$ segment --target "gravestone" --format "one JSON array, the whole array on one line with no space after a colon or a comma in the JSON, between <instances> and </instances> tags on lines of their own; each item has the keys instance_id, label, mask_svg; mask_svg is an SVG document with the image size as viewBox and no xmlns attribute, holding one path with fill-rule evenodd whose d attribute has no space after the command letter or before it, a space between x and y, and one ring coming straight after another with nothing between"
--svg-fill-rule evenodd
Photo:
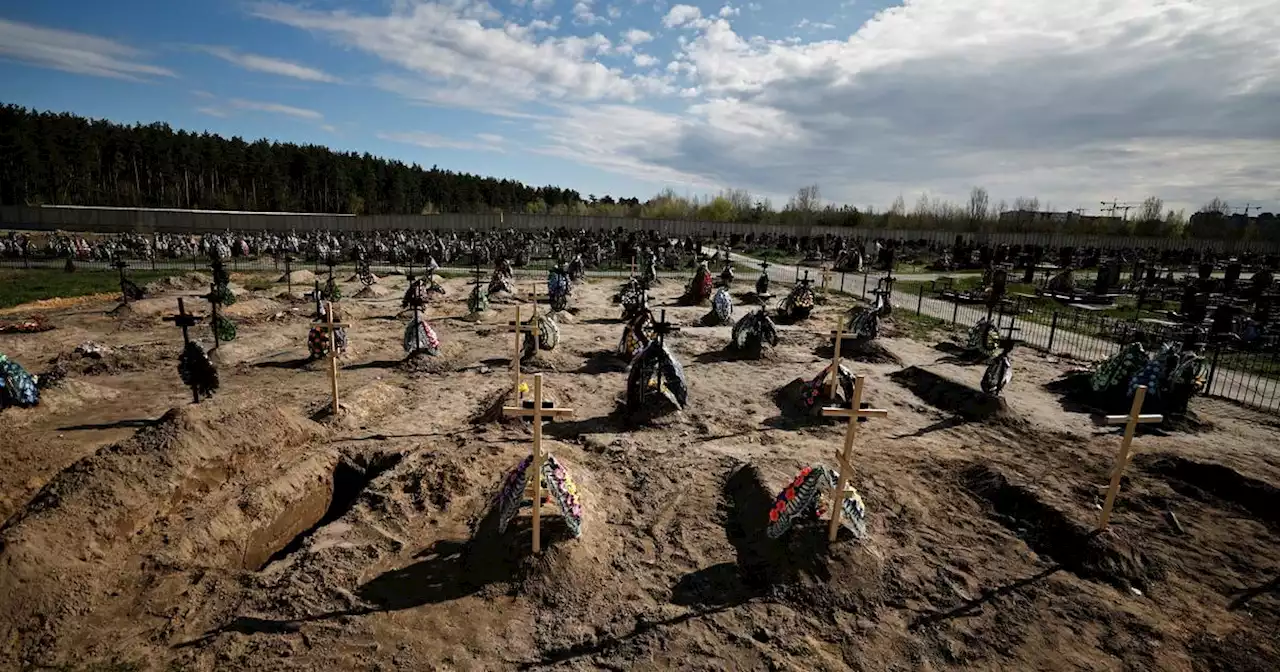
<instances>
[{"instance_id":1,"label":"gravestone","mask_svg":"<svg viewBox=\"0 0 1280 672\"><path fill-rule=\"evenodd\" d=\"M1238 262L1233 262L1226 267L1224 277L1224 287L1226 292L1232 292L1238 285L1242 270L1242 265Z\"/></svg>"}]
</instances>

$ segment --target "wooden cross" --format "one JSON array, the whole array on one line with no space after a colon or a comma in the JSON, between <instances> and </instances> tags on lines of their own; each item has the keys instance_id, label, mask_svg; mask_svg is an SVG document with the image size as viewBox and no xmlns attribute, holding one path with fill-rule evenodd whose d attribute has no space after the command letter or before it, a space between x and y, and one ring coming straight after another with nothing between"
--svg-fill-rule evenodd
<instances>
[{"instance_id":1,"label":"wooden cross","mask_svg":"<svg viewBox=\"0 0 1280 672\"><path fill-rule=\"evenodd\" d=\"M338 373L336 339L336 329L350 326L344 323L334 323L333 318L333 309L332 302L326 302L327 308L325 315L325 322L315 323L311 326L327 330L329 342L329 349L327 355L329 362L329 372L332 401L332 410L335 417L339 414L339 398L337 382Z\"/></svg>"},{"instance_id":2,"label":"wooden cross","mask_svg":"<svg viewBox=\"0 0 1280 672\"><path fill-rule=\"evenodd\" d=\"M292 254L286 254L284 258L286 275L287 289L288 295L292 298L292 286L291 267L293 259Z\"/></svg>"},{"instance_id":3,"label":"wooden cross","mask_svg":"<svg viewBox=\"0 0 1280 672\"><path fill-rule=\"evenodd\" d=\"M202 318L195 315L186 313L183 298L178 298L179 311L178 315L163 318L163 321L173 322L181 328L184 342L184 347L190 343L189 334L189 328L200 323ZM199 403L200 399L198 389L193 386L192 389L194 402Z\"/></svg>"},{"instance_id":4,"label":"wooden cross","mask_svg":"<svg viewBox=\"0 0 1280 672\"><path fill-rule=\"evenodd\" d=\"M1141 415L1141 410L1147 391L1147 386L1137 386L1130 412L1126 415L1104 416L1103 425L1126 425L1122 441L1116 455L1109 486L1097 529L1102 530L1106 528L1119 490L1123 473L1129 462L1129 451L1138 423L1157 423L1163 421L1163 416L1158 414Z\"/></svg>"},{"instance_id":5,"label":"wooden cross","mask_svg":"<svg viewBox=\"0 0 1280 672\"><path fill-rule=\"evenodd\" d=\"M533 335L535 342L535 355L538 347L538 340L540 332L535 310L535 317L529 325L524 325L520 318L520 308L517 304L515 308L515 320L509 324L515 334L514 345L514 355L512 359L513 373L513 383L516 402L520 404L523 400L523 393L520 389L521 379L520 363L522 348L521 333L529 333Z\"/></svg>"},{"instance_id":6,"label":"wooden cross","mask_svg":"<svg viewBox=\"0 0 1280 672\"><path fill-rule=\"evenodd\" d=\"M832 400L836 399L836 392L839 379L839 370L841 359L840 351L843 338L843 325L842 320L837 320L837 330L831 334L834 338L834 346L833 357L831 367L831 378L829 386L829 395Z\"/></svg>"},{"instance_id":7,"label":"wooden cross","mask_svg":"<svg viewBox=\"0 0 1280 672\"><path fill-rule=\"evenodd\" d=\"M835 452L839 466L839 477L835 490L831 491L832 503L832 512L829 528L829 541L836 542L843 508L843 501L853 496L855 491L846 489L846 485L851 482L852 467L850 460L858 423L872 417L883 418L888 417L889 411L881 409L860 408L865 376L857 376L855 383L850 408L832 407L825 407L822 411L823 416L832 416L847 417L848 421L843 450Z\"/></svg>"},{"instance_id":8,"label":"wooden cross","mask_svg":"<svg viewBox=\"0 0 1280 672\"><path fill-rule=\"evenodd\" d=\"M503 414L507 416L532 418L533 427L533 459L530 467L531 471L533 511L532 523L533 553L539 553L541 544L540 539L541 492L542 468L545 457L541 446L542 434L542 423L544 419L569 416L574 412L572 408L543 407L542 374L535 374L533 389L533 408L524 408L522 404L516 407L503 407Z\"/></svg>"},{"instance_id":9,"label":"wooden cross","mask_svg":"<svg viewBox=\"0 0 1280 672\"><path fill-rule=\"evenodd\" d=\"M823 293L825 294L827 290L834 273L827 267L823 267L822 272L822 277L821 288Z\"/></svg>"}]
</instances>

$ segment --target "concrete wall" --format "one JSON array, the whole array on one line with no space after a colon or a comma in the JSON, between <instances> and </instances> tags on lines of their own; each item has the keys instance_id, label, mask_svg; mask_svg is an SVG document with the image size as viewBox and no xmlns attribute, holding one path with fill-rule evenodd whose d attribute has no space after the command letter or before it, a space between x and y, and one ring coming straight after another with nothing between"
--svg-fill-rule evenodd
<instances>
[{"instance_id":1,"label":"concrete wall","mask_svg":"<svg viewBox=\"0 0 1280 672\"><path fill-rule=\"evenodd\" d=\"M867 239L927 240L948 245L955 240L956 232L851 228L824 226L726 223L644 219L539 215L383 215L363 216L318 214L237 212L115 208L1 206L0 229L91 232L194 233L233 230L256 231L366 231L391 229L434 230L481 230L497 228L529 229L540 228L655 230L670 236L709 235L713 232L749 234L836 235ZM1280 245L1255 241L1180 240L1163 238L1119 237L1037 233L969 233L964 238L978 242L1108 248L1133 247L1167 249L1212 249L1223 252L1280 252Z\"/></svg>"}]
</instances>

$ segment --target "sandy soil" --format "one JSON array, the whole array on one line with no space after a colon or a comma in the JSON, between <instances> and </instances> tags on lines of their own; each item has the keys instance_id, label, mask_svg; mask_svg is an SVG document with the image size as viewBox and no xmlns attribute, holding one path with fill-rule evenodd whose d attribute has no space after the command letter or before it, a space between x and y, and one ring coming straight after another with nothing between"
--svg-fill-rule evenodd
<instances>
[{"instance_id":1,"label":"sandy soil","mask_svg":"<svg viewBox=\"0 0 1280 672\"><path fill-rule=\"evenodd\" d=\"M681 413L637 427L618 413L626 366L609 355L621 332L612 281L578 286L556 350L538 357L549 395L576 415L545 426L546 448L571 470L585 504L583 535L573 540L551 506L543 523L544 553L531 558L528 508L499 536L487 511L502 478L531 449L528 424L470 422L510 383L511 307L499 303L476 320L466 317L467 280L451 280L426 315L443 340L442 357L404 367L399 306L403 277L381 278L386 297L343 301L342 318L353 325L340 379L344 413L330 417L325 366L304 359L311 304L281 295L284 286L242 294L232 311L241 335L216 353L223 387L213 398L194 406L175 371L181 335L161 317L174 311L182 280L164 298L110 315L111 302L45 312L57 330L0 338L0 349L37 373L62 360L69 378L35 409L5 411L0 446L0 669L288 669L1066 669L1273 670L1280 666L1280 490L1280 422L1223 402L1198 399L1192 407L1213 426L1195 432L1140 435L1110 530L1093 534L1118 437L1044 387L1071 365L1016 351L1015 378L994 413L970 412L982 371L887 326L882 351L848 364L867 377L867 400L891 415L864 425L856 446L854 483L868 504L869 538L828 544L817 521L774 543L762 532L771 497L805 465L833 464L843 426L792 422L772 400L777 388L820 372L831 346L821 338L849 301L836 297L799 325L779 327L781 344L756 361L725 355L730 327L697 327L708 307L676 307L683 284L666 280L652 301L683 329L669 338L689 377L690 405ZM87 340L112 348L88 362L71 352Z\"/></svg>"}]
</instances>

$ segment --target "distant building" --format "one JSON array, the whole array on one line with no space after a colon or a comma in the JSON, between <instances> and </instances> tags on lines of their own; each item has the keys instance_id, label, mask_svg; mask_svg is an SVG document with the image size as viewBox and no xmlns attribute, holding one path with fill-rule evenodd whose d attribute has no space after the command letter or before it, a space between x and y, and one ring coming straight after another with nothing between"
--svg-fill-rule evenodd
<instances>
[{"instance_id":1,"label":"distant building","mask_svg":"<svg viewBox=\"0 0 1280 672\"><path fill-rule=\"evenodd\" d=\"M1083 215L1075 211L1063 212L1049 212L1025 210L1013 210L1000 213L999 223L1013 227L1033 229L1060 228L1087 229L1108 228L1123 221L1119 217L1107 216Z\"/></svg>"}]
</instances>

